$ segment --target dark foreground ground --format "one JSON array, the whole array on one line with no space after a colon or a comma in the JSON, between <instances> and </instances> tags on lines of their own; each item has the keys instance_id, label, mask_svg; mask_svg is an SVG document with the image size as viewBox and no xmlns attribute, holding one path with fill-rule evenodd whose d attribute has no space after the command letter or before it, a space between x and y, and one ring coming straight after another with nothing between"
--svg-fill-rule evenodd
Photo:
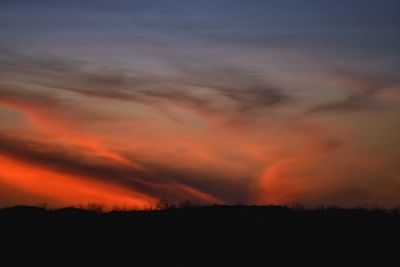
<instances>
[{"instance_id":1,"label":"dark foreground ground","mask_svg":"<svg viewBox=\"0 0 400 267\"><path fill-rule=\"evenodd\" d=\"M400 266L400 213L392 211L356 209L324 209L309 211L279 207L238 207L215 206L215 207L181 209L159 211L127 211L99 213L70 208L52 211L33 207L14 207L0 210L0 267L17 266L176 266L351 266Z\"/></svg>"}]
</instances>

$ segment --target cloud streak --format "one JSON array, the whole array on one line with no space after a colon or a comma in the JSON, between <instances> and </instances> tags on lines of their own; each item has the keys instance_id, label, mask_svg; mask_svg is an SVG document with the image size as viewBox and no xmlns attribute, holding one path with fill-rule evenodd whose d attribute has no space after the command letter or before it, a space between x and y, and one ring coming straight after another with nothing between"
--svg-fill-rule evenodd
<instances>
[{"instance_id":1,"label":"cloud streak","mask_svg":"<svg viewBox=\"0 0 400 267\"><path fill-rule=\"evenodd\" d=\"M400 85L398 78L395 76L389 76L385 77L372 74L352 72L348 71L336 71L334 76L344 90L345 96L343 99L326 103L319 104L313 107L309 111L310 113L321 112L347 112L367 110L380 108L385 104L378 96L379 92L383 91L388 88Z\"/></svg>"},{"instance_id":2,"label":"cloud streak","mask_svg":"<svg viewBox=\"0 0 400 267\"><path fill-rule=\"evenodd\" d=\"M3 79L3 87L7 86L7 79L16 80L52 90L57 95L57 90L63 90L78 93L84 96L135 102L158 107L167 108L172 105L188 108L196 111L200 114L223 114L232 118L247 113L252 116L254 111L277 107L291 102L292 98L279 88L263 81L253 75L246 75L247 71L240 70L230 71L227 66L223 71L210 70L206 71L204 66L193 71L188 75L186 66L177 63L178 75L167 76L159 74L111 73L104 73L84 70L82 62L67 61L55 58L37 58L14 52L2 54L1 61L0 74ZM38 95L33 98L28 97L33 101L40 101L40 97L48 98L48 96ZM3 91L1 97L6 97L10 95L9 91ZM54 99L43 99L43 101L55 104ZM18 93L13 91L12 96L17 97ZM22 91L21 97L25 98Z\"/></svg>"},{"instance_id":3,"label":"cloud streak","mask_svg":"<svg viewBox=\"0 0 400 267\"><path fill-rule=\"evenodd\" d=\"M170 170L153 167L151 170L147 171L145 166L144 170L124 165L93 155L89 156L82 153L61 147L18 137L1 134L0 141L1 154L22 162L33 164L62 173L74 175L121 186L125 188L129 188L135 192L139 192L152 198L163 197L177 201L182 201L187 199L196 201L212 203L222 201L217 198L190 186L189 184L183 184L176 179L180 176L185 176L185 174ZM188 183L188 177L185 177ZM224 192L220 192L222 196Z\"/></svg>"}]
</instances>

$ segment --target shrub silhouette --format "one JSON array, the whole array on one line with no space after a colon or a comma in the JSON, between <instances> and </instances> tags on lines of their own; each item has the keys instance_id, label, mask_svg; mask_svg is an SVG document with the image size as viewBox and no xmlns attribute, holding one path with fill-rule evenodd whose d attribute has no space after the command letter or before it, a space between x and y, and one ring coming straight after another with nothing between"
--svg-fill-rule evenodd
<instances>
[{"instance_id":1,"label":"shrub silhouette","mask_svg":"<svg viewBox=\"0 0 400 267\"><path fill-rule=\"evenodd\" d=\"M90 212L97 213L103 213L105 209L105 206L97 203L88 203L84 209Z\"/></svg>"},{"instance_id":2,"label":"shrub silhouette","mask_svg":"<svg viewBox=\"0 0 400 267\"><path fill-rule=\"evenodd\" d=\"M179 204L179 208L184 208L182 209L188 208L192 208L199 207L199 205L190 201L184 201Z\"/></svg>"},{"instance_id":3,"label":"shrub silhouette","mask_svg":"<svg viewBox=\"0 0 400 267\"><path fill-rule=\"evenodd\" d=\"M171 210L176 208L175 204L173 202L163 198L160 198L155 204L155 210Z\"/></svg>"}]
</instances>

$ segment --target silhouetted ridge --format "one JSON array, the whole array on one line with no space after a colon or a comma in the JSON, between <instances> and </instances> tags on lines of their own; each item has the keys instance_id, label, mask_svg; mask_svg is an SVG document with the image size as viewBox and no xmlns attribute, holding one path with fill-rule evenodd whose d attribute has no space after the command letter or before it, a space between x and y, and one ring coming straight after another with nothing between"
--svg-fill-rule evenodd
<instances>
[{"instance_id":1,"label":"silhouetted ridge","mask_svg":"<svg viewBox=\"0 0 400 267\"><path fill-rule=\"evenodd\" d=\"M299 207L290 208L275 206L221 206L174 208L163 210L148 210L140 211L120 210L101 212L94 205L92 211L70 207L56 210L47 210L43 208L17 206L0 210L0 223L1 249L0 266L146 266L321 266L389 266L393 262L397 262L398 248L394 246L400 237L400 213L396 210L383 210L324 208L310 210Z\"/></svg>"}]
</instances>

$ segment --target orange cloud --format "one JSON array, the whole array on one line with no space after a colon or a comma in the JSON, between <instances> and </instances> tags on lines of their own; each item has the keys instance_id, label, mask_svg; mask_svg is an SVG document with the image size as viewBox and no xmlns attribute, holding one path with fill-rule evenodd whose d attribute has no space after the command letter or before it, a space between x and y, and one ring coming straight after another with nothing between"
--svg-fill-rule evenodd
<instances>
[{"instance_id":1,"label":"orange cloud","mask_svg":"<svg viewBox=\"0 0 400 267\"><path fill-rule=\"evenodd\" d=\"M123 156L111 150L104 145L105 141L100 139L98 136L82 131L83 125L86 123L76 120L73 121L58 111L56 107L44 107L30 103L28 101L0 99L0 105L7 107L20 112L26 117L31 124L29 130L35 130L53 142L60 142L66 144L82 147L83 151L88 151L97 156L107 158L123 164L130 165L143 170L143 168L136 163L129 160Z\"/></svg>"},{"instance_id":2,"label":"orange cloud","mask_svg":"<svg viewBox=\"0 0 400 267\"><path fill-rule=\"evenodd\" d=\"M70 205L74 205L85 204L91 202L99 203L109 207L118 206L129 206L142 208L155 199L141 193L111 184L93 180L88 180L78 176L68 175L43 168L39 166L20 162L0 155L1 173L0 178L1 182L12 186L24 191L49 198L55 201L48 204L57 206Z\"/></svg>"},{"instance_id":3,"label":"orange cloud","mask_svg":"<svg viewBox=\"0 0 400 267\"><path fill-rule=\"evenodd\" d=\"M2 179L11 185L39 195L48 195L45 180L54 178L64 182L66 188L75 187L74 194L85 200L92 198L104 203L114 202L108 197L108 188L112 188L118 203L123 202L121 198L131 191L149 198L166 197L178 201L187 199L209 203L220 202L224 203L251 202L266 204L286 204L294 202L322 202L327 199L336 203L344 198L336 192L350 185L349 179L355 181L354 170L369 169L377 162L367 154L368 160L359 165L349 155L357 155L351 142L367 147L371 136L362 141L357 136L360 132L352 125L357 121L367 124L368 119L362 118L363 113L349 120L337 116L335 112L307 112L308 108L318 106L320 110L348 110L367 100L375 100L375 94L387 90L386 81L365 82L363 77L352 77L343 80L331 78L330 85L332 91L348 85L352 89L340 91L343 98L333 99L328 93L327 100L315 99L288 107L294 99L270 83L254 81L248 77L242 82L228 79L219 81L219 75L215 76L217 82L204 82L195 79L194 85L187 77L175 85L173 81L164 88L162 77L155 76L156 83L147 77L144 82L136 81L134 76L115 80L105 74L86 73L82 70L71 68L70 74L49 69L44 72L21 75L21 89L0 91L0 105L24 115L28 122L23 131L13 132L14 142L35 146L31 151L22 151L21 146L9 147L7 167L0 167L12 175ZM36 179L36 188L33 182L26 186L21 169L28 172L41 173L47 179ZM341 144L341 139L346 139L346 153L326 157ZM68 192L59 190L58 201L70 202L75 200ZM358 196L353 190L349 192L360 199L373 189L366 187ZM385 167L378 164L373 173L384 172ZM30 81L36 88L29 90L25 88ZM347 158L349 166L342 163L340 157ZM12 183L10 177L19 177L18 182ZM90 191L92 183L97 188L94 193ZM321 80L319 86L325 85L326 77ZM223 77L231 77L229 70ZM50 149L34 149L43 146ZM390 161L382 157L384 162Z\"/></svg>"}]
</instances>

